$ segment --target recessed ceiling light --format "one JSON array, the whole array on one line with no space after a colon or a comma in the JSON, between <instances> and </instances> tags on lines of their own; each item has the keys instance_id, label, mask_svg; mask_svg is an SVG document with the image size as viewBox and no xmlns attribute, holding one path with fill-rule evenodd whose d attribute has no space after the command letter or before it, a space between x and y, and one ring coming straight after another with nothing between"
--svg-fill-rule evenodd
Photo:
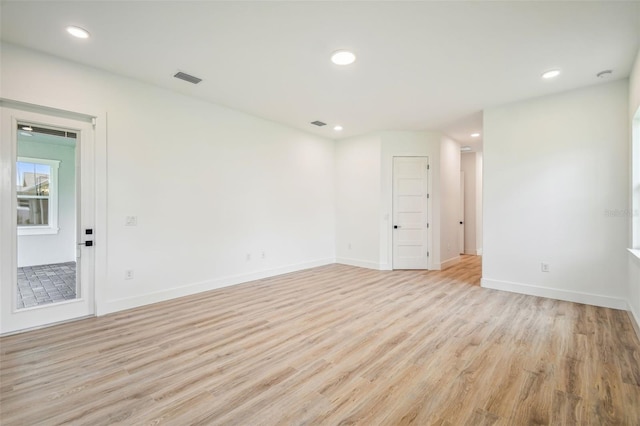
<instances>
[{"instance_id":1,"label":"recessed ceiling light","mask_svg":"<svg viewBox=\"0 0 640 426\"><path fill-rule=\"evenodd\" d=\"M20 135L24 136L28 136L29 137L34 136L30 133L24 132L20 132Z\"/></svg>"},{"instance_id":2,"label":"recessed ceiling light","mask_svg":"<svg viewBox=\"0 0 640 426\"><path fill-rule=\"evenodd\" d=\"M332 53L331 60L334 64L339 65L348 65L354 62L356 58L355 54L349 51L345 50L339 50Z\"/></svg>"},{"instance_id":3,"label":"recessed ceiling light","mask_svg":"<svg viewBox=\"0 0 640 426\"><path fill-rule=\"evenodd\" d=\"M33 129L31 126L23 126L22 129L23 130L30 132L34 130Z\"/></svg>"},{"instance_id":4,"label":"recessed ceiling light","mask_svg":"<svg viewBox=\"0 0 640 426\"><path fill-rule=\"evenodd\" d=\"M68 26L66 29L67 32L73 36L77 38L85 39L89 38L90 35L88 31L82 28L75 26Z\"/></svg>"},{"instance_id":5,"label":"recessed ceiling light","mask_svg":"<svg viewBox=\"0 0 640 426\"><path fill-rule=\"evenodd\" d=\"M332 128L336 131L342 131L343 129L344 128L340 125L337 125Z\"/></svg>"},{"instance_id":6,"label":"recessed ceiling light","mask_svg":"<svg viewBox=\"0 0 640 426\"><path fill-rule=\"evenodd\" d=\"M552 69L554 70L550 70L543 73L542 76L543 79L551 79L556 77L560 74L560 70L556 69Z\"/></svg>"},{"instance_id":7,"label":"recessed ceiling light","mask_svg":"<svg viewBox=\"0 0 640 426\"><path fill-rule=\"evenodd\" d=\"M477 133L472 133L470 136L474 138L480 137L480 133L476 132Z\"/></svg>"}]
</instances>

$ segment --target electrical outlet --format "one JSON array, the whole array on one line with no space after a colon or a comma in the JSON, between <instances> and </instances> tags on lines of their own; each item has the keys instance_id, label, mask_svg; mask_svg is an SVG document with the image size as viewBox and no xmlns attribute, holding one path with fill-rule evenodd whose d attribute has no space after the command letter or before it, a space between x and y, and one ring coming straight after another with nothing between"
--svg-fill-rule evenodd
<instances>
[{"instance_id":1,"label":"electrical outlet","mask_svg":"<svg viewBox=\"0 0 640 426\"><path fill-rule=\"evenodd\" d=\"M126 226L137 226L137 216L126 216L125 223Z\"/></svg>"},{"instance_id":2,"label":"electrical outlet","mask_svg":"<svg viewBox=\"0 0 640 426\"><path fill-rule=\"evenodd\" d=\"M352 248L352 244L350 243L348 243L348 250L351 250Z\"/></svg>"},{"instance_id":3,"label":"electrical outlet","mask_svg":"<svg viewBox=\"0 0 640 426\"><path fill-rule=\"evenodd\" d=\"M134 276L134 271L132 270L125 270L125 280L132 280Z\"/></svg>"},{"instance_id":4,"label":"electrical outlet","mask_svg":"<svg viewBox=\"0 0 640 426\"><path fill-rule=\"evenodd\" d=\"M252 254L248 253L246 255L246 261L250 261L251 259L251 255Z\"/></svg>"},{"instance_id":5,"label":"electrical outlet","mask_svg":"<svg viewBox=\"0 0 640 426\"><path fill-rule=\"evenodd\" d=\"M261 255L262 259L265 259L266 257L266 252L264 251L262 251Z\"/></svg>"},{"instance_id":6,"label":"electrical outlet","mask_svg":"<svg viewBox=\"0 0 640 426\"><path fill-rule=\"evenodd\" d=\"M550 265L548 263L544 262L542 262L541 265L541 271L544 272L550 272Z\"/></svg>"}]
</instances>

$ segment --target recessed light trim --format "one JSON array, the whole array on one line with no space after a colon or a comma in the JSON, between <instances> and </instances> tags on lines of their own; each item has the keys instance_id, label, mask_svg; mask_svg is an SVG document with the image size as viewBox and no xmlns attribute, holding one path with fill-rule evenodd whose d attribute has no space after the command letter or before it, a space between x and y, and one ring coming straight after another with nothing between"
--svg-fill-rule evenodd
<instances>
[{"instance_id":1,"label":"recessed light trim","mask_svg":"<svg viewBox=\"0 0 640 426\"><path fill-rule=\"evenodd\" d=\"M561 71L558 69L551 69L553 70L549 70L543 73L541 76L544 79L551 79L556 77L560 75Z\"/></svg>"},{"instance_id":2,"label":"recessed light trim","mask_svg":"<svg viewBox=\"0 0 640 426\"><path fill-rule=\"evenodd\" d=\"M476 132L474 134L473 132L470 136L473 138L477 138L480 137L480 133Z\"/></svg>"},{"instance_id":3,"label":"recessed light trim","mask_svg":"<svg viewBox=\"0 0 640 426\"><path fill-rule=\"evenodd\" d=\"M34 131L32 130L34 129L30 126L22 126L22 130L24 130L28 132Z\"/></svg>"},{"instance_id":4,"label":"recessed light trim","mask_svg":"<svg viewBox=\"0 0 640 426\"><path fill-rule=\"evenodd\" d=\"M76 26L69 26L65 29L69 34L77 38L84 39L86 39L90 37L90 33L86 30L80 27Z\"/></svg>"},{"instance_id":5,"label":"recessed light trim","mask_svg":"<svg viewBox=\"0 0 640 426\"><path fill-rule=\"evenodd\" d=\"M351 64L356 61L356 57L353 52L346 50L339 50L334 52L333 52L331 56L331 60L334 64L343 66Z\"/></svg>"},{"instance_id":6,"label":"recessed light trim","mask_svg":"<svg viewBox=\"0 0 640 426\"><path fill-rule=\"evenodd\" d=\"M343 129L344 128L340 125L337 125L332 128L336 131L342 131Z\"/></svg>"}]
</instances>

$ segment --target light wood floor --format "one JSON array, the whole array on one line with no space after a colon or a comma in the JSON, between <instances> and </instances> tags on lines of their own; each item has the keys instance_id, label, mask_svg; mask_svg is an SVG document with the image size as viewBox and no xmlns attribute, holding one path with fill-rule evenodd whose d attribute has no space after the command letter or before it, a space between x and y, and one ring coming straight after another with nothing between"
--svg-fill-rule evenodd
<instances>
[{"instance_id":1,"label":"light wood floor","mask_svg":"<svg viewBox=\"0 0 640 426\"><path fill-rule=\"evenodd\" d=\"M480 258L466 256L462 263L442 272L406 271L383 272L338 265L321 267L106 316L1 338L1 425L113 424L238 425L419 425L560 424L575 425L640 425L640 344L625 312L479 288Z\"/></svg>"}]
</instances>

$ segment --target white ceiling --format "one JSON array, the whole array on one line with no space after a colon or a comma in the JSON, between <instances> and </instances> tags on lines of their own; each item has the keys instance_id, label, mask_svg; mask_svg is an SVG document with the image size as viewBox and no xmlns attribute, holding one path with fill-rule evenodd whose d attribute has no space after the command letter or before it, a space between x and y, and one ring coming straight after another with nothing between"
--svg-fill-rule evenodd
<instances>
[{"instance_id":1,"label":"white ceiling","mask_svg":"<svg viewBox=\"0 0 640 426\"><path fill-rule=\"evenodd\" d=\"M110 1L42 1L2 1L2 40L128 76L334 139L380 130L441 130L465 145L481 144L481 139L471 139L469 133L482 130L482 108L604 82L595 75L606 68L614 71L608 81L627 77L640 44L640 1L629 2L483 2L322 1L318 2ZM332 50L353 49L358 61L347 67L334 66L329 59ZM63 29L70 24L86 28L93 36L88 40L72 39ZM197 87L171 77L180 70L204 79ZM563 73L553 81L542 81L541 72L558 67ZM320 129L308 123L318 119L330 124ZM332 130L334 123L345 126L341 134Z\"/></svg>"}]
</instances>

